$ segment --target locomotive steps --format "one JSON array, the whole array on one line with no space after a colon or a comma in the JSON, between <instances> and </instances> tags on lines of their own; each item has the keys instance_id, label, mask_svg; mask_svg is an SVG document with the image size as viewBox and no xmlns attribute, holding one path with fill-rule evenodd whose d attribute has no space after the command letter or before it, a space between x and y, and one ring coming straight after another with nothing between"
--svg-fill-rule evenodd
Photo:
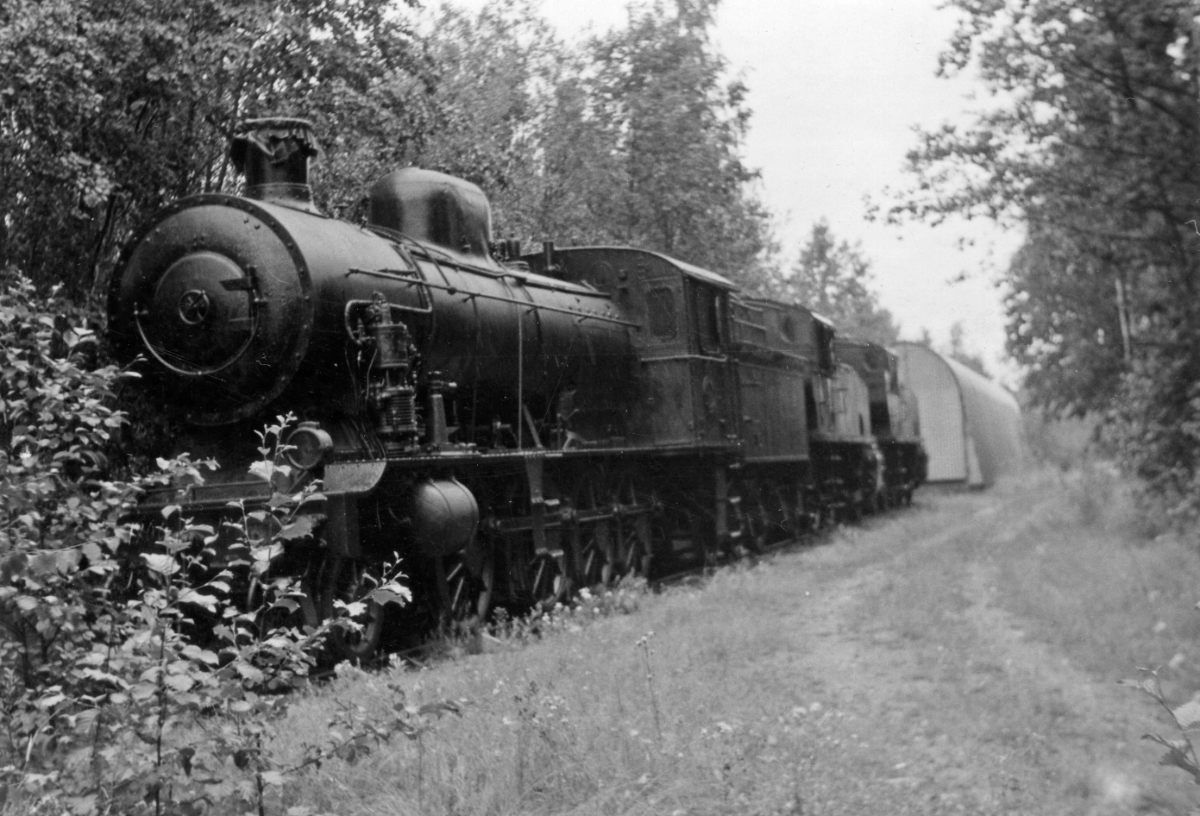
<instances>
[{"instance_id":1,"label":"locomotive steps","mask_svg":"<svg viewBox=\"0 0 1200 816\"><path fill-rule=\"evenodd\" d=\"M827 546L782 553L720 571L703 586L683 585L641 599L638 613L589 622L577 613L542 622L559 632L521 648L514 638L486 642L484 654L396 675L349 672L320 695L298 702L271 749L285 755L305 742L318 742L339 701L388 712L397 682L412 703L448 698L468 700L463 716L441 721L417 742L387 745L352 765L332 762L287 794L297 802L342 813L1081 813L1174 812L1188 779L1156 766L1157 750L1137 739L1148 730L1166 731L1148 700L1112 681L1134 675L1134 664L1159 665L1175 698L1199 686L1191 590L1200 578L1195 556L1173 543L1136 544L1121 523L1121 492L1103 476L1031 475L1020 485L983 493L922 492L913 511L833 533Z\"/></svg>"}]
</instances>

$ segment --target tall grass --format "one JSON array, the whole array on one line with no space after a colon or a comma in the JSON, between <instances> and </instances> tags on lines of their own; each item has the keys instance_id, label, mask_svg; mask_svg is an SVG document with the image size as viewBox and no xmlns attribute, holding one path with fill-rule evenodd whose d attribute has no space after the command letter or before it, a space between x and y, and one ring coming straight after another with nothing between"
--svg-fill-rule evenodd
<instances>
[{"instance_id":1,"label":"tall grass","mask_svg":"<svg viewBox=\"0 0 1200 816\"><path fill-rule=\"evenodd\" d=\"M784 678L752 668L766 656L797 651L785 630L759 624L763 610L778 602L778 587L763 568L722 574L703 590L684 587L646 604L637 616L609 619L594 625L565 625L549 640L517 647L491 641L489 653L401 677L409 695L421 698L450 698L468 701L461 720L448 721L412 744L391 746L350 766L331 767L305 787L300 801L347 815L363 813L634 813L711 812L715 802L784 808L794 797L790 776L749 772L761 762L766 769L789 753L782 744L796 737L787 724L807 712L808 700ZM295 707L294 719L286 726L291 751L323 739L329 701L343 695L384 715L395 696L394 678L350 672L312 699Z\"/></svg>"},{"instance_id":2,"label":"tall grass","mask_svg":"<svg viewBox=\"0 0 1200 816\"><path fill-rule=\"evenodd\" d=\"M1099 796L1086 755L1062 771L1054 733L1087 733L1067 688L1031 696L1039 669L997 659L971 622L982 607L1089 675L1106 680L1130 677L1137 665L1162 665L1167 681L1180 690L1200 689L1200 616L1192 610L1200 585L1200 557L1181 541L1160 535L1140 517L1132 486L1089 454L1073 459L1063 458L987 493L920 494L912 511L840 533L826 546L721 571L702 585L685 585L635 601L603 599L481 641L483 653L447 660L425 669L371 675L348 669L318 694L296 704L271 748L279 756L303 757L305 745L329 740L327 724L341 699L383 719L398 701L462 700L465 708L408 741L326 764L287 790L287 798L317 814L648 814L877 812L891 785L906 784L910 753L943 758L946 792L944 811L1045 812L1034 781L1049 773L1063 775L1071 797ZM964 739L1009 764L953 764L954 739ZM864 678L838 676L839 667L860 665L865 648L883 674ZM962 689L931 708L923 695L928 688Z\"/></svg>"},{"instance_id":3,"label":"tall grass","mask_svg":"<svg viewBox=\"0 0 1200 816\"><path fill-rule=\"evenodd\" d=\"M1065 473L1041 474L1040 489L1061 495L1062 503L1044 502L1024 522L1021 534L1013 536L1007 556L999 564L1002 605L1033 624L1035 635L1059 647L1090 669L1114 679L1133 675L1136 666L1165 667L1164 679L1178 687L1200 688L1200 616L1194 608L1200 597L1200 555L1193 544L1177 535L1161 532L1161 526L1146 517L1136 497L1137 487L1105 465L1085 462Z\"/></svg>"},{"instance_id":4,"label":"tall grass","mask_svg":"<svg viewBox=\"0 0 1200 816\"><path fill-rule=\"evenodd\" d=\"M1155 513L1153 501L1146 501L1143 487L1117 470L1097 449L1094 419L1054 422L1034 418L1027 424L1028 436L1043 467L1008 489L1019 494L1044 497L1014 529L1006 558L1000 563L1001 604L1031 623L1038 637L1061 648L1085 666L1113 679L1132 675L1136 666L1161 667L1166 684L1177 691L1200 688L1200 620L1194 606L1200 598L1200 553L1195 540Z\"/></svg>"},{"instance_id":5,"label":"tall grass","mask_svg":"<svg viewBox=\"0 0 1200 816\"><path fill-rule=\"evenodd\" d=\"M321 741L332 700L347 698L383 716L395 699L397 681L413 699L459 699L468 701L461 719L446 720L414 742L390 746L352 764L329 765L292 792L302 802L348 816L371 813L488 814L537 814L812 813L823 802L844 802L862 794L859 776L889 776L894 763L838 736L845 712L829 703L848 693L837 680L811 668L814 650L839 639L839 631L819 631L833 640L815 644L810 628L797 623L831 611L814 603L827 583L844 580L895 549L899 541L932 539L945 519L921 501L911 513L891 518L874 529L843 530L825 547L721 571L701 586L681 586L644 599L636 615L610 617L590 623L578 614L542 623L555 634L544 641L487 640L485 653L395 677L347 672L317 697L296 706L276 749L300 753L302 744ZM846 595L846 604L870 603L870 593ZM919 630L922 613L913 613L910 628Z\"/></svg>"}]
</instances>

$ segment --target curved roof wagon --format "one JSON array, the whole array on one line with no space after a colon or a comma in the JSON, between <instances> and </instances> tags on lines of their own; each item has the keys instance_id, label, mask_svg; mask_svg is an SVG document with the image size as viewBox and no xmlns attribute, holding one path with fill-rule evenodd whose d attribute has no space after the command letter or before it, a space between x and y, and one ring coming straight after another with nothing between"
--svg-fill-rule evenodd
<instances>
[{"instance_id":1,"label":"curved roof wagon","mask_svg":"<svg viewBox=\"0 0 1200 816\"><path fill-rule=\"evenodd\" d=\"M901 378L915 393L919 408L921 437L928 455L928 482L959 483L974 487L991 486L1002 476L1018 471L1026 459L1019 405L1010 392L995 382L921 344L901 341L891 349L898 357Z\"/></svg>"}]
</instances>

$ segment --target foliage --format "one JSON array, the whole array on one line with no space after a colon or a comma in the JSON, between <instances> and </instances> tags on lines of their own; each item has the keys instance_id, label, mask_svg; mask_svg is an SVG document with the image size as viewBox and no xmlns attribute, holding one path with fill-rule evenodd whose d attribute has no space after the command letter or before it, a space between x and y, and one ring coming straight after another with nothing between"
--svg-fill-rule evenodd
<instances>
[{"instance_id":1,"label":"foliage","mask_svg":"<svg viewBox=\"0 0 1200 816\"><path fill-rule=\"evenodd\" d=\"M114 553L122 541L115 529L115 519L134 492L134 487L101 479L108 442L123 420L105 404L119 372L110 366L89 371L79 365L79 357L69 353L58 301L39 302L29 281L7 271L0 282L0 394L0 464L3 468L0 496L3 526L0 530L0 604L4 608L4 667L14 681L29 686L53 676L44 659L50 650L90 648L84 610L53 605L43 609L39 599L43 592L77 594L89 601L105 591L93 581L92 564ZM20 577L34 594L19 592L11 582Z\"/></svg>"},{"instance_id":2,"label":"foliage","mask_svg":"<svg viewBox=\"0 0 1200 816\"><path fill-rule=\"evenodd\" d=\"M968 350L965 343L966 331L961 321L956 321L950 327L950 347L948 351L948 356L984 377L990 377L983 359L978 355Z\"/></svg>"},{"instance_id":3,"label":"foliage","mask_svg":"<svg viewBox=\"0 0 1200 816\"><path fill-rule=\"evenodd\" d=\"M417 86L427 71L394 9L365 0L289 0L282 2L139 0L115 4L105 0L16 0L0 17L0 263L24 267L37 284L63 282L71 293L85 292L107 270L129 229L167 201L189 193L232 190L234 183L224 146L235 123L246 116L304 113L318 121L330 155L317 174L326 203L335 211L357 196L357 177L346 171L366 153L383 163L397 160L423 111L418 93L399 106L387 93L398 76L413 77Z\"/></svg>"},{"instance_id":4,"label":"foliage","mask_svg":"<svg viewBox=\"0 0 1200 816\"><path fill-rule=\"evenodd\" d=\"M494 199L500 233L533 242L548 237L571 243L612 242L647 246L746 280L759 278L772 248L767 215L750 190L756 175L739 158L750 115L742 82L725 80L726 65L707 37L717 0L651 4L631 12L629 25L573 50L554 37L530 0L505 0L472 15L449 8L419 38L407 25L406 9L359 0L155 2L140 0L115 6L106 0L20 0L0 17L0 263L19 264L41 285L60 282L75 296L105 281L130 230L167 201L196 192L230 192L236 188L225 145L236 122L252 116L303 115L313 119L324 154L312 170L317 203L336 216L357 216L363 184L397 166L415 162L478 182Z\"/></svg>"},{"instance_id":5,"label":"foliage","mask_svg":"<svg viewBox=\"0 0 1200 816\"><path fill-rule=\"evenodd\" d=\"M1015 254L1008 271L1011 291L1005 302L1010 319L1009 353L1025 372L1025 386L1038 402L1059 413L1070 414L1104 410L1125 367L1121 331L1116 308L1110 308L1114 269L1089 258L1074 242L1031 233L1024 246Z\"/></svg>"},{"instance_id":6,"label":"foliage","mask_svg":"<svg viewBox=\"0 0 1200 816\"><path fill-rule=\"evenodd\" d=\"M1200 267L1197 202L1200 198L1200 166L1193 160L1200 129L1200 67L1194 4L1185 0L1100 0L1082 6L1060 0L1008 3L991 0L953 0L961 23L941 66L947 74L974 66L991 89L993 106L976 114L973 122L923 133L921 144L908 157L918 182L891 214L937 221L950 214L1023 221L1028 239L1008 271L1009 350L1029 371L1027 390L1041 404L1064 413L1108 412L1107 436L1126 468L1149 481L1148 493L1174 511L1190 503L1200 461L1200 439L1191 431L1200 417L1200 406L1187 384L1200 366L1196 282Z\"/></svg>"},{"instance_id":7,"label":"foliage","mask_svg":"<svg viewBox=\"0 0 1200 816\"><path fill-rule=\"evenodd\" d=\"M1190 529L1193 521L1200 516L1200 495L1197 491L1197 471L1200 455L1200 356L1193 349L1154 348L1132 360L1122 380L1120 399L1107 413L1101 436L1124 466L1143 480L1142 495L1148 514L1164 516L1182 529ZM1192 337L1197 334L1197 328L1188 327L1180 336ZM1200 342L1200 336L1195 336L1192 342Z\"/></svg>"},{"instance_id":8,"label":"foliage","mask_svg":"<svg viewBox=\"0 0 1200 816\"><path fill-rule=\"evenodd\" d=\"M671 8L662 0L644 6L631 8L627 27L596 38L590 46L597 79L590 85L596 114L616 137L617 183L595 190L591 209L602 223L609 224L618 240L680 257L743 282L754 282L764 274L758 262L771 248L768 219L762 206L749 190L758 173L745 166L739 155L751 115L745 104L746 86L739 80L725 81L725 62L708 37L720 0L676 0Z\"/></svg>"},{"instance_id":9,"label":"foliage","mask_svg":"<svg viewBox=\"0 0 1200 816\"><path fill-rule=\"evenodd\" d=\"M879 305L877 295L872 289L872 275L869 261L862 255L859 247L843 240L839 243L826 221L820 221L813 225L809 239L801 249L799 259L787 277L775 277L770 288L773 296L802 303L833 322L842 333L887 346L897 341L899 332L891 314Z\"/></svg>"},{"instance_id":10,"label":"foliage","mask_svg":"<svg viewBox=\"0 0 1200 816\"><path fill-rule=\"evenodd\" d=\"M113 385L124 375L111 366L88 370L87 344L58 310L61 302L39 298L28 280L9 274L0 290L0 394L2 402L0 581L0 807L6 813L181 813L262 811L266 802L285 802L284 779L329 757L367 750L366 742L402 733L415 739L442 710L399 705L391 721L365 723L351 719L329 744L310 746L299 766L282 765L265 748L273 724L291 700L278 694L304 685L325 637L336 627L352 627L355 602L343 605L334 621L314 622L299 614L299 586L273 570L274 557L286 546L312 536L312 511L321 498L314 485L294 486L284 460L288 449L279 442L291 419L284 416L261 436L263 459L250 470L282 490L263 509L238 504L221 530L180 517L180 506L165 506L160 524L126 520L130 505L144 489L160 484L173 488L199 483L210 463L186 457L160 461L160 473L124 483L105 478L105 451L124 418L108 406ZM378 602L403 602L407 589L393 582L376 588ZM239 603L249 595L258 605Z\"/></svg>"},{"instance_id":11,"label":"foliage","mask_svg":"<svg viewBox=\"0 0 1200 816\"><path fill-rule=\"evenodd\" d=\"M445 8L428 36L429 55L439 68L430 133L413 159L427 166L470 179L488 192L495 208L498 234L533 242L551 238L560 243L633 245L667 253L749 283L761 279L773 248L767 214L751 190L757 175L739 158L750 116L742 82L725 78L726 64L708 39L717 0L648 3L631 9L627 25L588 40L584 51L573 50L554 36L529 0L505 0L474 14Z\"/></svg>"},{"instance_id":12,"label":"foliage","mask_svg":"<svg viewBox=\"0 0 1200 816\"><path fill-rule=\"evenodd\" d=\"M1200 786L1200 761L1192 735L1200 725L1200 702L1194 699L1177 706L1171 704L1164 692L1157 673L1154 669L1138 667L1142 675L1140 680L1124 682L1137 688L1156 702L1165 712L1175 735L1174 739L1155 733L1144 734L1143 739L1153 742L1166 749L1161 759L1160 764L1180 769L1191 776L1194 783Z\"/></svg>"},{"instance_id":13,"label":"foliage","mask_svg":"<svg viewBox=\"0 0 1200 816\"><path fill-rule=\"evenodd\" d=\"M498 234L532 242L552 235L559 241L590 238L598 226L588 223L581 196L565 203L560 197L565 186L577 187L576 197L588 187L582 178L574 180L575 171L587 170L587 163L576 161L561 165L556 154L560 140L574 136L577 151L590 143L580 132L589 125L581 109L562 116L556 100L582 71L582 60L557 39L529 0L510 0L489 4L474 14L452 7L443 8L433 24L426 47L438 73L430 135L414 160L424 166L468 179L487 192L496 217ZM558 199L556 205L548 206L547 197Z\"/></svg>"}]
</instances>

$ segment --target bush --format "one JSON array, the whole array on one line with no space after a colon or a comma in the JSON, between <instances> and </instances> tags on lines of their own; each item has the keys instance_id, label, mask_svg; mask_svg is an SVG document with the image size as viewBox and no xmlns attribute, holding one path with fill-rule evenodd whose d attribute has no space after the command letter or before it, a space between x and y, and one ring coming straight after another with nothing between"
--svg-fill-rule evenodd
<instances>
[{"instance_id":1,"label":"bush","mask_svg":"<svg viewBox=\"0 0 1200 816\"><path fill-rule=\"evenodd\" d=\"M159 461L157 472L120 481L108 478L105 465L124 416L111 408L113 389L126 374L112 366L95 366L94 345L54 297L39 297L27 280L8 272L0 282L0 665L0 811L7 813L263 813L269 802L285 803L284 776L319 763L322 757L398 733L414 734L426 713L400 708L393 722L358 723L328 745L311 747L299 765L281 768L263 748L273 723L290 701L276 693L304 684L329 630L351 625L352 602L337 619L316 625L298 615L294 581L271 575L271 553L314 527L303 519L317 495L315 484L293 494L274 496L268 508L248 510L236 503L221 530L184 519L178 508L166 508L160 524L127 522L130 507L149 483L202 480L205 465L186 457ZM261 435L263 459L251 469L265 480L282 483L286 416ZM258 581L262 608L245 610L230 600L249 581ZM253 539L247 534L257 515L272 514L276 535ZM220 540L230 555L217 570L204 563L204 549ZM393 583L376 589L394 603L407 597L405 589Z\"/></svg>"},{"instance_id":2,"label":"bush","mask_svg":"<svg viewBox=\"0 0 1200 816\"><path fill-rule=\"evenodd\" d=\"M29 282L9 273L0 282L0 509L3 525L0 535L0 660L7 688L37 688L54 675L63 656L89 650L98 607L113 590L114 558L123 543L117 517L136 494L135 485L104 480L105 452L123 417L108 407L112 386L122 374L110 366L87 370L72 351L63 322L53 311L54 302L37 298Z\"/></svg>"},{"instance_id":3,"label":"bush","mask_svg":"<svg viewBox=\"0 0 1200 816\"><path fill-rule=\"evenodd\" d=\"M1175 356L1167 349L1149 351L1134 362L1122 381L1120 391L1101 429L1114 457L1125 471L1137 476L1143 485L1140 498L1146 513L1159 517L1178 530L1187 531L1200 517L1200 359L1193 355Z\"/></svg>"}]
</instances>

